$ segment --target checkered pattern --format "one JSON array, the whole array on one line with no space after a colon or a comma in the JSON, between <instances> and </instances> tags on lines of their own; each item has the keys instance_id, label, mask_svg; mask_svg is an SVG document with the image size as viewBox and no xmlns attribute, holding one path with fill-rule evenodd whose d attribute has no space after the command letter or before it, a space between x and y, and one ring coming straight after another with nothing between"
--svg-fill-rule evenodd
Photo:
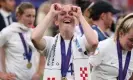
<instances>
[{"instance_id":1,"label":"checkered pattern","mask_svg":"<svg viewBox=\"0 0 133 80\"><path fill-rule=\"evenodd\" d=\"M53 77L51 78L47 78L47 80L55 80L55 78Z\"/></svg>"},{"instance_id":2,"label":"checkered pattern","mask_svg":"<svg viewBox=\"0 0 133 80\"><path fill-rule=\"evenodd\" d=\"M81 79L79 80L88 80L88 71L87 67L80 67L80 75Z\"/></svg>"}]
</instances>

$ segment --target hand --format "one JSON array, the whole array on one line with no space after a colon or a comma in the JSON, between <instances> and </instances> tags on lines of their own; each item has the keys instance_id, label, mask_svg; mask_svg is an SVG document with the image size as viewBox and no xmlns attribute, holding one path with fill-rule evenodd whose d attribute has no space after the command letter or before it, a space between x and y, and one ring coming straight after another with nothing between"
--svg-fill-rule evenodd
<instances>
[{"instance_id":1,"label":"hand","mask_svg":"<svg viewBox=\"0 0 133 80\"><path fill-rule=\"evenodd\" d=\"M12 73L1 73L0 79L5 80L16 80L16 75Z\"/></svg>"},{"instance_id":2,"label":"hand","mask_svg":"<svg viewBox=\"0 0 133 80\"><path fill-rule=\"evenodd\" d=\"M62 7L61 9L61 4L57 3L55 3L51 5L49 13L52 13L50 14L55 16L61 11Z\"/></svg>"},{"instance_id":3,"label":"hand","mask_svg":"<svg viewBox=\"0 0 133 80\"><path fill-rule=\"evenodd\" d=\"M81 8L77 6L72 6L72 8L71 8L73 13L73 17L74 15L78 20L82 15L83 17L82 13Z\"/></svg>"},{"instance_id":4,"label":"hand","mask_svg":"<svg viewBox=\"0 0 133 80\"><path fill-rule=\"evenodd\" d=\"M40 80L40 79L41 75L40 77L39 73L35 73L32 77L32 80Z\"/></svg>"},{"instance_id":5,"label":"hand","mask_svg":"<svg viewBox=\"0 0 133 80\"><path fill-rule=\"evenodd\" d=\"M8 73L9 80L16 80L16 76L17 78L16 74L12 73Z\"/></svg>"}]
</instances>

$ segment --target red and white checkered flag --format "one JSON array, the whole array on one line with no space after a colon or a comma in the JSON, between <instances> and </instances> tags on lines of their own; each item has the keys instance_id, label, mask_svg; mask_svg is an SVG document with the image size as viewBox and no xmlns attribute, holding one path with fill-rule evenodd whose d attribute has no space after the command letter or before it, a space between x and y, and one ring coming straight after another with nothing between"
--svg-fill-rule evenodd
<instances>
[{"instance_id":1,"label":"red and white checkered flag","mask_svg":"<svg viewBox=\"0 0 133 80\"><path fill-rule=\"evenodd\" d=\"M55 80L55 78L53 77L51 78L47 78L47 80Z\"/></svg>"},{"instance_id":2,"label":"red and white checkered flag","mask_svg":"<svg viewBox=\"0 0 133 80\"><path fill-rule=\"evenodd\" d=\"M88 71L87 67L80 67L80 75L81 79L79 80L88 80Z\"/></svg>"}]
</instances>

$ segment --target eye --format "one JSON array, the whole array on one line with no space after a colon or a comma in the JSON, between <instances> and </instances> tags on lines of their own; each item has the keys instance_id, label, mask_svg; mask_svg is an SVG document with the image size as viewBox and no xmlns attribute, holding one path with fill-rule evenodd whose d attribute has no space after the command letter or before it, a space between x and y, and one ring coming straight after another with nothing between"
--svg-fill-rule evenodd
<instances>
[{"instance_id":1,"label":"eye","mask_svg":"<svg viewBox=\"0 0 133 80\"><path fill-rule=\"evenodd\" d=\"M29 14L27 15L25 16L27 17L31 17L31 15Z\"/></svg>"},{"instance_id":2,"label":"eye","mask_svg":"<svg viewBox=\"0 0 133 80\"><path fill-rule=\"evenodd\" d=\"M63 11L59 14L61 15L62 15L62 16L66 14L67 13Z\"/></svg>"},{"instance_id":3,"label":"eye","mask_svg":"<svg viewBox=\"0 0 133 80\"><path fill-rule=\"evenodd\" d=\"M71 16L73 16L73 15L72 11L71 11L67 13Z\"/></svg>"},{"instance_id":4,"label":"eye","mask_svg":"<svg viewBox=\"0 0 133 80\"><path fill-rule=\"evenodd\" d=\"M133 38L129 38L128 40L132 42L133 42Z\"/></svg>"}]
</instances>

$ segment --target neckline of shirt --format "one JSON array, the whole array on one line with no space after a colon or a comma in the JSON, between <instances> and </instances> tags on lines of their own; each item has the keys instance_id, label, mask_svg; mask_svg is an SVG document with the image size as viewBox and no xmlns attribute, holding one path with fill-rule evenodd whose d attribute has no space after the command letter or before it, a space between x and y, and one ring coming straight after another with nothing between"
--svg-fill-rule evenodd
<instances>
[{"instance_id":1,"label":"neckline of shirt","mask_svg":"<svg viewBox=\"0 0 133 80\"><path fill-rule=\"evenodd\" d=\"M105 34L104 30L103 32L102 30L99 26L94 24L93 26L92 24L92 28L94 26L95 27L96 26L101 32L105 37L109 37Z\"/></svg>"},{"instance_id":2,"label":"neckline of shirt","mask_svg":"<svg viewBox=\"0 0 133 80\"><path fill-rule=\"evenodd\" d=\"M11 12L8 12L1 8L0 11L0 12L2 16L7 18L7 17L11 15Z\"/></svg>"},{"instance_id":3,"label":"neckline of shirt","mask_svg":"<svg viewBox=\"0 0 133 80\"><path fill-rule=\"evenodd\" d=\"M23 24L19 22L13 22L13 24L17 25L17 27L24 31L27 31L31 29L27 27Z\"/></svg>"}]
</instances>

